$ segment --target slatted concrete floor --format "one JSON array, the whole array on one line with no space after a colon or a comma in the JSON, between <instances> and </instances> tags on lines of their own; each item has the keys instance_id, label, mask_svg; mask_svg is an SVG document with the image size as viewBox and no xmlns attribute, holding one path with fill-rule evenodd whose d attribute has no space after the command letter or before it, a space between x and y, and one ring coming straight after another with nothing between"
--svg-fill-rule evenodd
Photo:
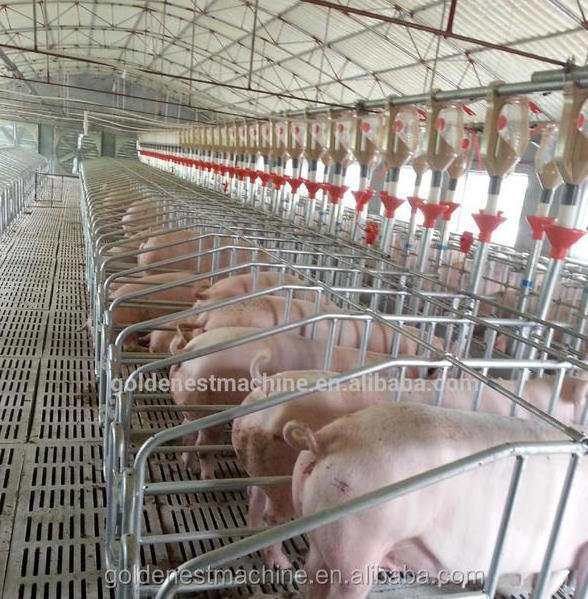
<instances>
[{"instance_id":1,"label":"slatted concrete floor","mask_svg":"<svg viewBox=\"0 0 588 599\"><path fill-rule=\"evenodd\" d=\"M66 180L62 187L55 185L53 203L43 197L22 215L0 245L0 585L5 599L35 599L39 598L98 599L114 597L103 581L104 559L100 540L103 532L105 495L101 465L102 450L96 425L96 409L91 398L95 392L90 342L85 332L78 330L86 317L88 308L84 279L82 231L80 221L78 180Z\"/></svg>"}]
</instances>

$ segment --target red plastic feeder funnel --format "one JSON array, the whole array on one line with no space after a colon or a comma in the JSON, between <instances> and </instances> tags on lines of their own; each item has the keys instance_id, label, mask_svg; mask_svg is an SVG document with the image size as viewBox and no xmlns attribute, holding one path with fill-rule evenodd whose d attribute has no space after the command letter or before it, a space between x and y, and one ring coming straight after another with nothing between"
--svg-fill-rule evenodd
<instances>
[{"instance_id":1,"label":"red plastic feeder funnel","mask_svg":"<svg viewBox=\"0 0 588 599\"><path fill-rule=\"evenodd\" d=\"M287 179L285 176L280 175L273 173L271 175L272 184L277 191L279 191L285 183Z\"/></svg>"},{"instance_id":2,"label":"red plastic feeder funnel","mask_svg":"<svg viewBox=\"0 0 588 599\"><path fill-rule=\"evenodd\" d=\"M332 184L326 182L322 182L318 185L320 185L320 189L326 194L328 195L332 186Z\"/></svg>"},{"instance_id":3,"label":"red plastic feeder funnel","mask_svg":"<svg viewBox=\"0 0 588 599\"><path fill-rule=\"evenodd\" d=\"M462 234L460 240L460 251L466 254L469 252L474 242L474 236L472 232L466 231Z\"/></svg>"},{"instance_id":4,"label":"red plastic feeder funnel","mask_svg":"<svg viewBox=\"0 0 588 599\"><path fill-rule=\"evenodd\" d=\"M309 197L312 201L316 199L316 194L321 188L322 184L318 182L314 182L309 180L304 180L304 183L307 189Z\"/></svg>"},{"instance_id":5,"label":"red plastic feeder funnel","mask_svg":"<svg viewBox=\"0 0 588 599\"><path fill-rule=\"evenodd\" d=\"M338 204L348 189L348 186L343 185L339 186L337 185L329 184L328 193L330 202L335 205Z\"/></svg>"},{"instance_id":6,"label":"red plastic feeder funnel","mask_svg":"<svg viewBox=\"0 0 588 599\"><path fill-rule=\"evenodd\" d=\"M557 225L547 225L544 230L551 244L551 258L559 260L564 260L566 257L569 250L579 239L585 235L586 231L584 230L569 228Z\"/></svg>"},{"instance_id":7,"label":"red plastic feeder funnel","mask_svg":"<svg viewBox=\"0 0 588 599\"><path fill-rule=\"evenodd\" d=\"M355 199L356 204L355 209L358 213L362 212L364 208L367 204L372 198L375 192L371 189L362 190L354 191L352 193Z\"/></svg>"},{"instance_id":8,"label":"red plastic feeder funnel","mask_svg":"<svg viewBox=\"0 0 588 599\"><path fill-rule=\"evenodd\" d=\"M266 188L272 176L272 173L266 173L262 171L256 171L257 177L260 180L263 187Z\"/></svg>"},{"instance_id":9,"label":"red plastic feeder funnel","mask_svg":"<svg viewBox=\"0 0 588 599\"><path fill-rule=\"evenodd\" d=\"M507 220L506 218L502 216L503 212L499 211L496 215L486 214L482 209L480 212L472 215L472 217L476 223L479 229L478 239L482 242L489 243L491 240L492 235L495 229L501 224Z\"/></svg>"},{"instance_id":10,"label":"red plastic feeder funnel","mask_svg":"<svg viewBox=\"0 0 588 599\"><path fill-rule=\"evenodd\" d=\"M422 199L413 196L414 197L408 197L408 203L410 204L411 208L411 213L415 215L420 207L424 202Z\"/></svg>"},{"instance_id":11,"label":"red plastic feeder funnel","mask_svg":"<svg viewBox=\"0 0 588 599\"><path fill-rule=\"evenodd\" d=\"M292 194L296 194L298 191L300 187L304 182L305 181L301 178L291 178L291 176L288 180L289 186L290 184Z\"/></svg>"},{"instance_id":12,"label":"red plastic feeder funnel","mask_svg":"<svg viewBox=\"0 0 588 599\"><path fill-rule=\"evenodd\" d=\"M421 203L419 207L422 212L424 216L424 228L434 228L436 221L445 211L446 207L441 204Z\"/></svg>"},{"instance_id":13,"label":"red plastic feeder funnel","mask_svg":"<svg viewBox=\"0 0 588 599\"><path fill-rule=\"evenodd\" d=\"M527 215L527 220L533 232L532 239L536 241L542 241L546 227L555 223L555 217L546 217L531 215Z\"/></svg>"},{"instance_id":14,"label":"red plastic feeder funnel","mask_svg":"<svg viewBox=\"0 0 588 599\"><path fill-rule=\"evenodd\" d=\"M445 209L442 215L442 219L445 221L450 221L454 212L456 211L460 204L453 202L441 202L441 204Z\"/></svg>"},{"instance_id":15,"label":"red plastic feeder funnel","mask_svg":"<svg viewBox=\"0 0 588 599\"><path fill-rule=\"evenodd\" d=\"M379 223L375 221L371 221L366 224L365 230L365 241L367 245L374 245L377 241L379 230Z\"/></svg>"},{"instance_id":16,"label":"red plastic feeder funnel","mask_svg":"<svg viewBox=\"0 0 588 599\"><path fill-rule=\"evenodd\" d=\"M403 199L393 196L384 191L380 191L380 199L385 208L385 214L386 218L390 219L394 218L396 209L405 201Z\"/></svg>"}]
</instances>

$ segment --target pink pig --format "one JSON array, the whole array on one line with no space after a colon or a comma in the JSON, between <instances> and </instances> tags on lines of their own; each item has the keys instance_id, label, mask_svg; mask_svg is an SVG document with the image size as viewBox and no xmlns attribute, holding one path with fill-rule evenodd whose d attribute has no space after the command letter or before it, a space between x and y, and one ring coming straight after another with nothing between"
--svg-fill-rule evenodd
<instances>
[{"instance_id":1,"label":"pink pig","mask_svg":"<svg viewBox=\"0 0 588 599\"><path fill-rule=\"evenodd\" d=\"M253 413L235 420L232 431L232 442L242 465L251 477L287 475L292 473L298 453L294 448L286 444L281 435L284 425L291 420L297 420L315 431L339 417L378 403L394 400L394 395L386 390L379 390L374 384L370 387L359 379L354 384L344 384L335 389L316 392L268 409ZM249 526L257 529L262 523L273 524L286 521L293 516L290 487L250 487ZM337 374L323 371L282 372L268 379L266 387L253 390L242 403L250 404L267 398L269 391L283 392L298 388L303 382L307 387L318 380L324 380ZM584 407L588 381L572 376L565 378L554 415L568 424L579 423ZM468 410L472 410L475 388L473 379L452 379L446 383L442 406ZM522 394L523 398L547 412L555 377L548 377L527 381ZM411 401L433 405L436 399L437 380L419 380L417 390L400 390L399 401ZM511 402L496 391L485 387L480 406L481 411L510 415ZM271 546L266 552L267 561L271 566L289 567L289 562L279 546ZM514 391L515 381L497 380L500 384ZM254 380L260 378L253 375L259 369L258 360L252 360L252 375ZM518 416L531 417L529 412L519 407ZM460 383L458 391L451 388L456 382Z\"/></svg>"},{"instance_id":2,"label":"pink pig","mask_svg":"<svg viewBox=\"0 0 588 599\"><path fill-rule=\"evenodd\" d=\"M192 359L172 366L170 373L170 383L174 401L179 405L192 405L239 404L244 400L251 388L251 356L261 353L265 358L263 369L264 373L271 375L284 370L312 370L324 366L326 347L324 343L295 335L279 334ZM262 332L262 329L247 327L226 327L203 333L190 340L182 339L172 345L172 353L183 353L204 349L216 344L226 342ZM359 353L357 349L334 346L331 366L338 371L348 371L358 367ZM218 444L222 439L223 427L215 427L202 430L187 440L186 444ZM201 478L212 478L214 473L214 460L207 455L200 455ZM366 352L366 365L388 360L388 355ZM207 414L191 411L186 413L186 418L197 419ZM408 371L408 376L418 376L417 369Z\"/></svg>"},{"instance_id":3,"label":"pink pig","mask_svg":"<svg viewBox=\"0 0 588 599\"><path fill-rule=\"evenodd\" d=\"M374 583L366 575L378 567L427 571L433 579L442 571L488 572L513 468L513 460L502 459L438 483L424 487L371 509L345 517L308 533L310 549L306 562L307 577L315 583L305 585L304 596L309 599L365 599ZM305 516L490 448L508 443L562 441L567 439L561 432L541 422L413 404L399 403L376 405L336 420L314 433L306 424L291 421L283 428L286 441L301 451L295 466L293 481L293 502L298 513ZM531 456L526 461L502 558L503 573L527 578L540 572L554 516L570 459L569 455ZM580 457L579 469L570 495L553 561L548 597L556 591L566 570L575 569L578 575L575 599L583 599L588 588L588 527L583 525L588 507L588 458ZM341 574L324 584L317 583L316 575L320 570L333 571ZM356 572L363 573L363 579L357 580Z\"/></svg>"}]
</instances>

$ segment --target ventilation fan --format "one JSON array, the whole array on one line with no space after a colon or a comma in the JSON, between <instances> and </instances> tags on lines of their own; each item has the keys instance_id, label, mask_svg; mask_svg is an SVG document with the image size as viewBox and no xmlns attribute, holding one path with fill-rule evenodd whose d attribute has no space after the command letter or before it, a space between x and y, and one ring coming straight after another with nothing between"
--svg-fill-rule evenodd
<instances>
[{"instance_id":1,"label":"ventilation fan","mask_svg":"<svg viewBox=\"0 0 588 599\"><path fill-rule=\"evenodd\" d=\"M79 131L72 131L63 132L58 139L55 148L56 157L60 166L64 171L69 173L74 172L74 167L77 167L78 161L86 159L99 157L99 149L95 140Z\"/></svg>"}]
</instances>

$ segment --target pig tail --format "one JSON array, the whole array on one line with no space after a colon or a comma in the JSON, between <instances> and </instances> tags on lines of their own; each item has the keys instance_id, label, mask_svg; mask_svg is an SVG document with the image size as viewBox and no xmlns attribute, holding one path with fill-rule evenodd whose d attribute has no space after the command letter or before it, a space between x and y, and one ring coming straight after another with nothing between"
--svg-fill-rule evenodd
<instances>
[{"instance_id":1,"label":"pig tail","mask_svg":"<svg viewBox=\"0 0 588 599\"><path fill-rule=\"evenodd\" d=\"M255 354L250 365L250 375L252 386L252 388L259 389L263 391L267 395L268 390L264 382L264 374L262 374L261 369L262 365L267 364L271 358L271 352L267 349L262 349Z\"/></svg>"},{"instance_id":2,"label":"pig tail","mask_svg":"<svg viewBox=\"0 0 588 599\"><path fill-rule=\"evenodd\" d=\"M293 420L285 424L283 431L283 437L287 444L300 451L309 450L314 456L318 456L321 453L319 443L313 430L305 423Z\"/></svg>"}]
</instances>

